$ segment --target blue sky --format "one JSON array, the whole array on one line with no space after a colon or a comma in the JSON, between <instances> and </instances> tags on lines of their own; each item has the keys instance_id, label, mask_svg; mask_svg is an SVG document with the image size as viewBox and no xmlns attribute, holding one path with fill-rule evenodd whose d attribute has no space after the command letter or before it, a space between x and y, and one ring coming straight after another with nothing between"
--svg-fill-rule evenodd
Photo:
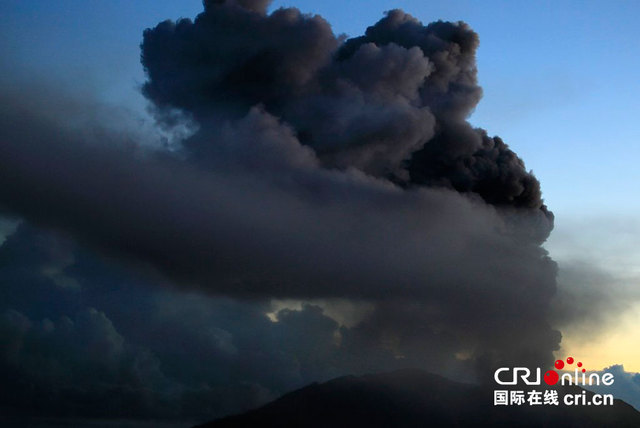
<instances>
[{"instance_id":1,"label":"blue sky","mask_svg":"<svg viewBox=\"0 0 640 428\"><path fill-rule=\"evenodd\" d=\"M481 45L478 54L479 79L486 93L471 121L505 139L520 155L541 180L545 198L562 223L564 216L637 214L640 210L635 184L640 182L640 169L636 168L640 127L635 117L640 88L637 71L640 67L640 48L636 18L639 14L640 3L618 1L605 2L411 1L337 1L286 0L274 2L272 7L295 6L306 12L321 14L331 22L335 32L356 36L389 9L399 6L425 22L438 19L467 21L480 35ZM164 19L195 16L201 9L201 1L83 1L29 2L7 0L0 5L1 53L17 69L51 73L71 86L97 94L101 99L142 109L144 103L136 88L144 78L138 59L142 30Z\"/></svg>"}]
</instances>

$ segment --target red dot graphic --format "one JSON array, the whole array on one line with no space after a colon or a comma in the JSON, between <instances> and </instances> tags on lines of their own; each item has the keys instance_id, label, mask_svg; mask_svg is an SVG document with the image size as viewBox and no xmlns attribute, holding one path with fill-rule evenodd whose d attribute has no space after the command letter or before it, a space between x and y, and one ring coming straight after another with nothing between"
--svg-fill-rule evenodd
<instances>
[{"instance_id":1,"label":"red dot graphic","mask_svg":"<svg viewBox=\"0 0 640 428\"><path fill-rule=\"evenodd\" d=\"M586 371L586 369L582 369L582 372L585 373Z\"/></svg>"},{"instance_id":2,"label":"red dot graphic","mask_svg":"<svg viewBox=\"0 0 640 428\"><path fill-rule=\"evenodd\" d=\"M573 364L574 361L573 357L567 357L566 361L568 365L569 364Z\"/></svg>"},{"instance_id":3,"label":"red dot graphic","mask_svg":"<svg viewBox=\"0 0 640 428\"><path fill-rule=\"evenodd\" d=\"M559 370L563 368L564 366L564 362L561 360L557 360L554 365L555 365L555 368Z\"/></svg>"},{"instance_id":4,"label":"red dot graphic","mask_svg":"<svg viewBox=\"0 0 640 428\"><path fill-rule=\"evenodd\" d=\"M554 385L558 382L559 378L559 376L556 371L550 370L545 373L544 378L545 383L549 385Z\"/></svg>"},{"instance_id":5,"label":"red dot graphic","mask_svg":"<svg viewBox=\"0 0 640 428\"><path fill-rule=\"evenodd\" d=\"M578 367L582 367L582 363L580 362L578 362L577 365Z\"/></svg>"}]
</instances>

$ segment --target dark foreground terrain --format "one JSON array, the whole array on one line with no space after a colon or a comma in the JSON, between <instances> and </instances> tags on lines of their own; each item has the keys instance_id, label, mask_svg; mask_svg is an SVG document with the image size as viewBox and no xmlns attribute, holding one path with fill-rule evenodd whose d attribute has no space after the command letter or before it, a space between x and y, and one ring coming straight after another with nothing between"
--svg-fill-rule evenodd
<instances>
[{"instance_id":1,"label":"dark foreground terrain","mask_svg":"<svg viewBox=\"0 0 640 428\"><path fill-rule=\"evenodd\" d=\"M640 427L640 413L623 401L617 400L611 406L567 406L562 403L564 393L581 394L583 390L577 387L559 387L560 406L549 405L531 406L526 403L522 406L493 406L493 390L456 382L420 370L403 370L390 373L371 375L342 377L320 384L315 383L286 395L260 408L239 415L228 417L198 426L197 428L256 427L410 427L447 426L602 427ZM541 390L549 388L545 385L535 388ZM587 398L592 397L593 393L587 392Z\"/></svg>"}]
</instances>

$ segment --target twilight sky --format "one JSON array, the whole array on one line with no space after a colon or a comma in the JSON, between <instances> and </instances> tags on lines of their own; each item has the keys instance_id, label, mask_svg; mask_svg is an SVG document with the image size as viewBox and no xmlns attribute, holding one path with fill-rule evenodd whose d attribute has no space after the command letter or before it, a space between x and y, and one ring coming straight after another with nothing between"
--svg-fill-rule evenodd
<instances>
[{"instance_id":1,"label":"twilight sky","mask_svg":"<svg viewBox=\"0 0 640 428\"><path fill-rule=\"evenodd\" d=\"M558 293L551 306L553 324L564 336L556 356L577 355L593 370L620 363L629 372L640 372L640 253L640 204L637 195L640 126L635 118L640 91L636 70L640 67L640 44L636 21L640 6L632 2L589 2L359 1L326 1L275 1L268 10L291 6L324 16L335 33L355 37L382 18L386 10L399 7L426 24L436 20L465 21L481 38L477 54L478 81L484 95L468 121L503 139L540 181L544 201L555 214L555 228L544 246L559 265ZM226 281L202 268L203 260L175 258L178 251L196 251L207 242L193 244L160 239L151 243L177 246L175 252L148 255L143 247L131 249L105 238L79 221L71 225L46 218L38 224L63 230L106 258L82 247L68 236L58 237L24 223L14 234L15 220L2 220L0 230L7 238L0 259L5 261L5 284L27 282L38 291L18 298L8 285L4 291L13 305L6 316L15 331L31 331L30 341L43 360L74 358L72 336L98 339L94 349L106 349L105 362L88 355L86 367L118 367L135 372L140 382L161 392L148 402L131 404L131 414L152 415L179 391L187 391L177 409L166 409L166 417L207 417L243 407L237 403L261 402L306 381L331 377L353 368L353 356L335 355L331 344L338 330L344 343L366 350L361 341L371 340L370 330L392 329L405 322L392 302L359 331L348 329L373 311L369 299L380 299L360 284L372 281L369 277L350 276L354 288L324 296L320 289L321 281L296 295L284 286L272 294L278 301L242 301L243 295L201 297L202 284L185 290L165 282ZM155 142L158 132L140 89L146 80L140 61L142 32L166 19L193 18L203 10L201 1L89 1L27 2L9 0L0 4L0 60L5 71L0 83L20 96L24 80L35 82L25 97L27 106L43 104L54 119L68 110L73 117L100 117L100 126L126 129L128 135ZM471 235L478 244L510 254L511 244L480 232L499 223L492 211L445 195L431 195L402 201L402 211L370 218L370 225L383 230L365 242L374 246L395 238L404 263L390 267L407 271L407 287L379 293L413 293L412 275L436 275L436 266L423 266L409 254L414 250L442 250L442 263L451 263L455 248L448 248L446 234L413 217L413 209L439 203L446 214L456 212L467 229L459 232L461 241ZM304 238L323 236L322 219L339 223L372 203L397 202L397 197L358 178L329 177L313 169L306 179L331 192L353 192L362 199L347 204L346 212L322 211L282 196L281 206L265 208L275 217L282 206L309 216L318 215L318 230L293 222L289 225ZM140 173L151 180L168 172L180 178L170 201L182 201L180 195L207 179L184 172L179 165L150 161ZM254 111L245 121L215 138L232 141L249 138L242 130L274 126L278 139L290 136L261 111ZM215 182L186 195L196 201L212 192L225 196L248 189L279 201L280 194L267 184L262 194L252 181L227 187ZM124 253L153 264L167 256L179 262L160 278L145 276L145 267L135 266L133 275L121 261ZM381 226L402 218L434 235L432 247L405 239L412 230ZM136 325L134 314L139 308L159 331L171 331L175 337L203 332L168 344ZM230 393L220 393L213 382L204 393L194 384L202 376L223 384L229 371L246 380ZM330 160L337 166L348 163L373 176L380 166L355 154ZM311 271L323 278L346 273L301 266L299 270L281 268L293 283ZM277 148L297 165L315 167L307 155L291 145ZM329 368L317 361L313 343L299 343L308 330L332 364ZM225 370L181 368L191 358L217 362ZM86 153L102 160L96 167L118 166L121 153L104 153ZM210 214L232 219L237 212L251 211L244 200L233 200L234 211ZM409 338L407 351L423 356L418 334ZM191 410L208 400L219 402L222 395L230 398L218 408ZM25 269L37 270L58 289L48 291L45 279L23 276ZM245 232L234 235L213 227L205 230L235 242ZM321 247L312 254L333 266L337 262ZM439 304L452 313L462 309L438 294ZM265 367L245 356L255 352L268 354ZM73 101L58 110L60 94L73 100L83 99L84 108ZM39 340L53 329L62 333L41 346ZM38 207L15 204L38 220ZM514 266L535 257L527 253L513 257ZM85 185L100 189L100 180L116 180L108 174ZM463 365L450 368L453 377L471 369ZM253 258L265 249L251 249L238 257ZM208 155L196 137L189 148ZM123 165L120 174L133 174L137 164ZM512 281L522 280L518 273L507 270L502 273ZM446 269L437 282L456 281ZM274 326L260 316L267 313L279 320ZM201 106L188 104L195 116L203 115ZM290 240L291 248L304 248L304 240ZM344 249L350 261L360 247ZM259 275L265 268L258 262L250 274ZM370 367L386 366L382 355ZM501 253L485 262L495 267ZM428 337L449 346L449 338ZM239 182L233 170L225 180ZM39 361L29 361L26 372L37 366ZM257 331L270 338L259 343ZM443 356L427 354L436 364ZM95 417L94 409L88 407L86 417ZM318 306L305 306L300 300L312 301ZM396 351L393 336L387 349ZM35 134L44 141L52 133ZM242 231L245 223L229 223ZM43 294L49 297L55 310L50 309ZM138 192L149 194L144 182ZM248 216L253 225L262 218ZM484 313L488 324L497 321ZM194 278L183 272L197 270ZM152 283L163 283L157 292ZM150 196L149 203L163 203ZM230 243L215 250L229 250ZM468 337L459 340L470 347Z\"/></svg>"}]
</instances>

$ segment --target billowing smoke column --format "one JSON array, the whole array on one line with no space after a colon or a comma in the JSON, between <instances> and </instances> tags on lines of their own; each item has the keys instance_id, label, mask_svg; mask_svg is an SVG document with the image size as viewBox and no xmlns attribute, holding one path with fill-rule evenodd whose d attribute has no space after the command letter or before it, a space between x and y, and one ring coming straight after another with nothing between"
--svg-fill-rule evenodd
<instances>
[{"instance_id":1,"label":"billowing smoke column","mask_svg":"<svg viewBox=\"0 0 640 428\"><path fill-rule=\"evenodd\" d=\"M406 187L415 185L444 186L462 192L474 192L491 204L542 211L548 219L553 218L542 203L538 180L524 169L524 163L498 138L488 137L485 131L471 128L466 119L481 98L481 90L476 80L475 51L478 45L478 36L464 23L435 22L425 27L419 21L399 10L390 11L385 18L367 29L365 36L350 39L342 43L334 36L328 23L318 16L306 16L294 9L281 9L267 16L264 10L265 2L240 2L246 10L231 4L225 7L218 2L205 2L205 12L194 21L165 22L145 32L141 58L149 77L143 91L160 109L177 108L188 112L205 127L214 115L244 116L252 106L259 105L291 126L302 143L313 148L325 166L356 168L376 177L389 178ZM200 157L215 149L215 140L198 135L187 144L194 156ZM539 232L541 240L547 237L552 221Z\"/></svg>"},{"instance_id":2,"label":"billowing smoke column","mask_svg":"<svg viewBox=\"0 0 640 428\"><path fill-rule=\"evenodd\" d=\"M561 337L547 323L550 300L555 292L556 266L540 245L552 230L553 217L543 203L538 181L500 138L490 136L465 121L482 95L476 79L475 54L479 37L464 23L435 22L426 26L398 9L389 12L362 36L345 41L335 36L326 20L289 8L267 13L268 0L204 1L204 11L194 20L166 21L144 32L141 59L148 77L142 91L153 103L159 121L169 126L186 117L198 127L177 152L139 153L108 138L92 142L21 107L19 97L5 96L1 105L0 206L37 223L63 231L104 253L158 270L178 286L239 298L337 298L373 304L375 308L358 326L340 331L341 360L327 363L362 370L399 365L438 368L468 364L483 367L478 376L491 375L487 365L509 362L524 365L549 363Z\"/></svg>"}]
</instances>

